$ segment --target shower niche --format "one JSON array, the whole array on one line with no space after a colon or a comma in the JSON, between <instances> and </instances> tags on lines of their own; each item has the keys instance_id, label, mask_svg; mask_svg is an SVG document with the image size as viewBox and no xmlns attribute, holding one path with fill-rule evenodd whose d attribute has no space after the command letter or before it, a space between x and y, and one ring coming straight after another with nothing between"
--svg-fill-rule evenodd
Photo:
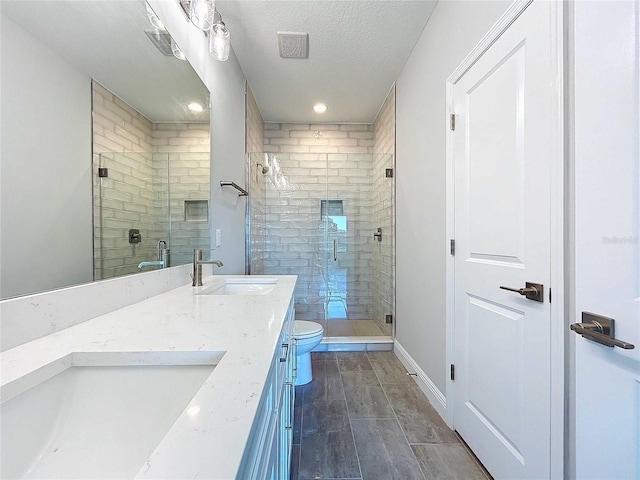
<instances>
[{"instance_id":1,"label":"shower niche","mask_svg":"<svg viewBox=\"0 0 640 480\"><path fill-rule=\"evenodd\" d=\"M184 216L185 222L208 222L208 200L184 200Z\"/></svg>"}]
</instances>

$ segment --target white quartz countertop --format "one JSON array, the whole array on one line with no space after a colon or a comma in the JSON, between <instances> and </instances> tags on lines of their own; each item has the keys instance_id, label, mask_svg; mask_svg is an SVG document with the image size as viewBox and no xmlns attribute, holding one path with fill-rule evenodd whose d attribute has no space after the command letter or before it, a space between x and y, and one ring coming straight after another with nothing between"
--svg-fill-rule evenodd
<instances>
[{"instance_id":1,"label":"white quartz countertop","mask_svg":"<svg viewBox=\"0 0 640 480\"><path fill-rule=\"evenodd\" d=\"M157 364L188 364L194 359L198 362L222 358L197 393L137 474L136 478L159 479L232 479L236 477L274 354L278 346L279 336L295 286L296 276L268 276L279 279L273 291L265 295L195 295L222 280L243 277L217 275L206 278L202 287L186 285L3 352L1 356L1 388L3 400L16 395L30 386L40 383L73 364L74 358L92 358L100 363L100 354L112 364L138 362ZM189 415L186 410L195 405L199 413ZM244 278L264 278L259 275Z\"/></svg>"}]
</instances>

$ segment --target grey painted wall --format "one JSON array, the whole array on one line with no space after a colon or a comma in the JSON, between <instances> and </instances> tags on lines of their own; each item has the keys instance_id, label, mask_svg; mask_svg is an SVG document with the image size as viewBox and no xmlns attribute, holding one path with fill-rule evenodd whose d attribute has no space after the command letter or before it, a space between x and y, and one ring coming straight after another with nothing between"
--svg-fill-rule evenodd
<instances>
[{"instance_id":1,"label":"grey painted wall","mask_svg":"<svg viewBox=\"0 0 640 480\"><path fill-rule=\"evenodd\" d=\"M507 8L510 2L445 1L439 2L397 81L396 92L397 131L396 144L397 160L397 257L396 338L444 395L446 386L445 343L445 275L448 241L445 228L446 210L446 79Z\"/></svg>"},{"instance_id":2,"label":"grey painted wall","mask_svg":"<svg viewBox=\"0 0 640 480\"><path fill-rule=\"evenodd\" d=\"M74 68L66 61L3 15L1 38L1 81L2 87L1 108L1 164L0 297L7 297L91 281L92 275L91 87L90 78Z\"/></svg>"},{"instance_id":3,"label":"grey painted wall","mask_svg":"<svg viewBox=\"0 0 640 480\"><path fill-rule=\"evenodd\" d=\"M245 180L245 79L233 52L228 61L218 65L210 87L212 104L211 133L211 152L212 156L211 181L213 228L220 228L222 236L222 245L210 254L223 261L225 265L220 271L226 274L244 274L245 266L245 215L248 197L238 197L238 192L230 187L220 187L220 180L233 181L246 189ZM215 232L212 232L212 247L215 246ZM214 274L218 270L214 266Z\"/></svg>"}]
</instances>

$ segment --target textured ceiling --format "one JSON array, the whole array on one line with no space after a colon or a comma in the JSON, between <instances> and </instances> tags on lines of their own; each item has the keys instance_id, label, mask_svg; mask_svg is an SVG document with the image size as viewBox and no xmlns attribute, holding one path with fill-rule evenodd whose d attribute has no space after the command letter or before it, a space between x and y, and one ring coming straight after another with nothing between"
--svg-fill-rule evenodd
<instances>
[{"instance_id":1,"label":"textured ceiling","mask_svg":"<svg viewBox=\"0 0 640 480\"><path fill-rule=\"evenodd\" d=\"M232 47L249 82L264 119L269 122L342 123L371 123L419 37L436 2L423 0L217 0L216 4L231 32ZM96 79L153 121L194 121L183 105L196 98L206 102L207 90L188 64L160 54L143 33L149 28L143 1L39 0L0 0L2 12L90 76ZM277 36L278 32L307 32L309 36L309 59L284 59L279 57ZM330 107L324 115L314 114L312 105L323 101ZM200 118L205 120L209 117L206 111Z\"/></svg>"},{"instance_id":2,"label":"textured ceiling","mask_svg":"<svg viewBox=\"0 0 640 480\"><path fill-rule=\"evenodd\" d=\"M144 30L151 30L143 0L123 1L61 0L0 0L0 7L3 13L82 72L95 79L151 120L156 122L179 121L209 121L209 110L194 115L185 108L190 101L198 101L208 107L208 90L188 63L160 53L147 37Z\"/></svg>"},{"instance_id":3,"label":"textured ceiling","mask_svg":"<svg viewBox=\"0 0 640 480\"><path fill-rule=\"evenodd\" d=\"M416 43L435 5L436 1L418 0L216 0L216 6L230 30L232 47L248 80L264 119L269 122L343 123L371 123ZM309 59L284 59L279 57L277 36L278 32L309 32ZM322 115L315 114L311 107L318 102L326 103L330 109Z\"/></svg>"}]
</instances>

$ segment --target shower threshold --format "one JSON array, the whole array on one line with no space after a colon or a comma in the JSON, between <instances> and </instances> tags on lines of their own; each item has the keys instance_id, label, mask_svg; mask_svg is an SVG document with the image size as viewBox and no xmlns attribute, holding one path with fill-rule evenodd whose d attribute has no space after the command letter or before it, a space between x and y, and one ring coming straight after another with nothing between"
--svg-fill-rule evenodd
<instances>
[{"instance_id":1,"label":"shower threshold","mask_svg":"<svg viewBox=\"0 0 640 480\"><path fill-rule=\"evenodd\" d=\"M389 351L393 350L393 339L389 336L342 336L338 337L324 337L321 342L313 351L317 352L334 351Z\"/></svg>"}]
</instances>

